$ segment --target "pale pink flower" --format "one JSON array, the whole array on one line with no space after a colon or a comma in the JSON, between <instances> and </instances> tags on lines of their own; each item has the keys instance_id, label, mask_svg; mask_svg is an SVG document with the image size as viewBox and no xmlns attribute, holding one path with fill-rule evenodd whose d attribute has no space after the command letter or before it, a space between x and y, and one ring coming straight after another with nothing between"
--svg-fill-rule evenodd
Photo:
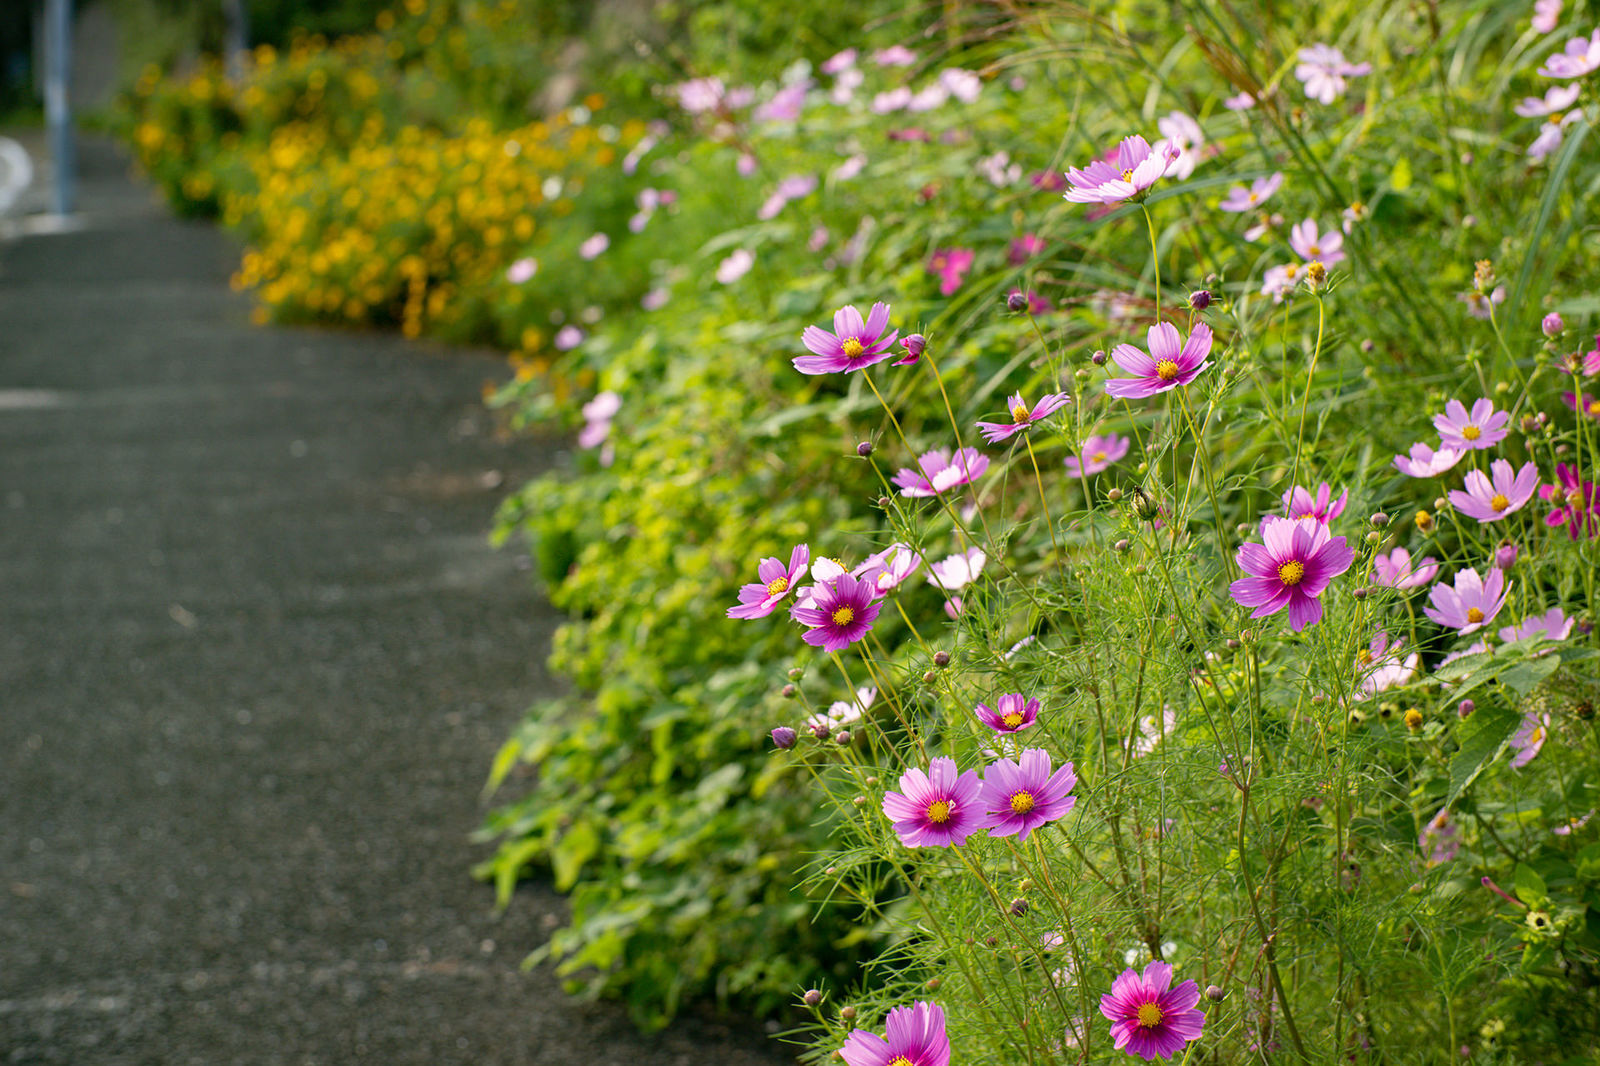
<instances>
[{"instance_id":1,"label":"pale pink flower","mask_svg":"<svg viewBox=\"0 0 1600 1066\"><path fill-rule=\"evenodd\" d=\"M1271 197L1282 185L1285 175L1280 171L1266 177L1255 179L1247 189L1244 185L1231 186L1227 195L1217 206L1221 211L1232 213L1243 213L1254 210Z\"/></svg>"},{"instance_id":2,"label":"pale pink flower","mask_svg":"<svg viewBox=\"0 0 1600 1066\"><path fill-rule=\"evenodd\" d=\"M1344 235L1336 230L1319 234L1318 223L1313 219L1307 219L1291 228L1290 244L1294 251L1308 262L1319 261L1325 266L1331 266L1343 261L1346 257L1342 249Z\"/></svg>"}]
</instances>

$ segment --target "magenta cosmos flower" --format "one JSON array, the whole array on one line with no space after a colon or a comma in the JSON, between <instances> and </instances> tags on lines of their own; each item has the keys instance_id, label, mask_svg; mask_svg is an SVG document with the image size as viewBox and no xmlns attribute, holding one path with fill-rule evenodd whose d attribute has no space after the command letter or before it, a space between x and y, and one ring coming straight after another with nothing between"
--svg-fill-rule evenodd
<instances>
[{"instance_id":1,"label":"magenta cosmos flower","mask_svg":"<svg viewBox=\"0 0 1600 1066\"><path fill-rule=\"evenodd\" d=\"M1101 472L1127 455L1130 445L1130 440L1112 433L1105 436L1092 435L1084 440L1080 453L1065 458L1064 463L1068 474L1073 477L1081 477Z\"/></svg>"},{"instance_id":2,"label":"magenta cosmos flower","mask_svg":"<svg viewBox=\"0 0 1600 1066\"><path fill-rule=\"evenodd\" d=\"M1296 632L1321 620L1323 609L1318 597L1334 577L1345 572L1353 563L1354 554L1344 537L1332 537L1327 527L1314 519L1291 519L1268 516L1262 523L1263 544L1241 544L1236 559L1247 575L1230 584L1230 594L1239 605L1254 608L1251 617L1263 617L1288 607L1291 630Z\"/></svg>"},{"instance_id":3,"label":"magenta cosmos flower","mask_svg":"<svg viewBox=\"0 0 1600 1066\"><path fill-rule=\"evenodd\" d=\"M1156 150L1141 136L1136 135L1123 139L1111 159L1094 161L1084 168L1069 168L1066 175L1071 185L1063 197L1071 202L1089 204L1114 204L1139 197L1166 173L1182 152L1179 148L1169 143Z\"/></svg>"},{"instance_id":4,"label":"magenta cosmos flower","mask_svg":"<svg viewBox=\"0 0 1600 1066\"><path fill-rule=\"evenodd\" d=\"M1570 538L1577 539L1581 533L1591 538L1600 532L1600 494L1594 482L1582 480L1576 466L1558 462L1556 467L1557 483L1541 486L1539 493L1541 499L1556 504L1556 508L1545 517L1545 524L1553 528L1566 524Z\"/></svg>"},{"instance_id":5,"label":"magenta cosmos flower","mask_svg":"<svg viewBox=\"0 0 1600 1066\"><path fill-rule=\"evenodd\" d=\"M1600 420L1600 395L1592 396L1586 392L1580 395L1570 391L1565 391L1562 396L1567 405L1573 408L1576 413L1582 414L1594 419Z\"/></svg>"},{"instance_id":6,"label":"magenta cosmos flower","mask_svg":"<svg viewBox=\"0 0 1600 1066\"><path fill-rule=\"evenodd\" d=\"M1452 587L1439 582L1430 591L1430 606L1424 606L1424 614L1437 624L1456 629L1464 635L1475 631L1493 619L1504 606L1506 595L1504 573L1496 568L1490 568L1487 577L1480 577L1476 570L1470 568L1456 572Z\"/></svg>"},{"instance_id":7,"label":"magenta cosmos flower","mask_svg":"<svg viewBox=\"0 0 1600 1066\"><path fill-rule=\"evenodd\" d=\"M1465 449L1442 447L1436 451L1422 442L1412 445L1407 456L1396 456L1392 462L1401 473L1414 478L1422 478L1436 476L1453 468L1465 454Z\"/></svg>"},{"instance_id":8,"label":"magenta cosmos flower","mask_svg":"<svg viewBox=\"0 0 1600 1066\"><path fill-rule=\"evenodd\" d=\"M993 836L1016 836L1022 842L1037 827L1059 819L1072 809L1077 798L1069 794L1077 782L1071 762L1064 763L1052 773L1050 756L1043 749L1031 748L1023 751L1018 761L1000 758L986 769L979 799L984 812L982 825Z\"/></svg>"},{"instance_id":9,"label":"magenta cosmos flower","mask_svg":"<svg viewBox=\"0 0 1600 1066\"><path fill-rule=\"evenodd\" d=\"M1308 489L1296 486L1284 494L1283 503L1291 520L1311 516L1325 525L1344 512L1348 499L1348 490L1342 491L1336 500L1332 498L1330 486L1326 482L1320 483L1314 497Z\"/></svg>"},{"instance_id":10,"label":"magenta cosmos flower","mask_svg":"<svg viewBox=\"0 0 1600 1066\"><path fill-rule=\"evenodd\" d=\"M1131 344L1118 344L1111 355L1118 366L1135 377L1108 380L1105 392L1114 397L1128 399L1143 398L1190 383L1208 366L1213 337L1210 327L1203 323L1196 324L1186 343L1172 324L1163 322L1148 329L1149 355Z\"/></svg>"},{"instance_id":11,"label":"magenta cosmos flower","mask_svg":"<svg viewBox=\"0 0 1600 1066\"><path fill-rule=\"evenodd\" d=\"M1433 557L1427 555L1414 563L1408 550L1402 547L1397 547L1388 553L1375 556L1371 579L1374 584L1401 589L1415 588L1430 583L1438 573L1439 565Z\"/></svg>"},{"instance_id":12,"label":"magenta cosmos flower","mask_svg":"<svg viewBox=\"0 0 1600 1066\"><path fill-rule=\"evenodd\" d=\"M931 759L927 772L916 768L908 769L899 780L900 792L887 792L882 802L882 810L892 823L903 844L909 847L961 846L971 834L982 828L980 786L977 772L971 770L958 774L955 762L946 756Z\"/></svg>"},{"instance_id":13,"label":"magenta cosmos flower","mask_svg":"<svg viewBox=\"0 0 1600 1066\"><path fill-rule=\"evenodd\" d=\"M1318 223L1313 219L1307 219L1291 227L1290 244L1294 251L1306 261L1320 261L1326 266L1331 266L1343 261L1346 257L1342 250L1343 234L1336 230L1319 234Z\"/></svg>"},{"instance_id":14,"label":"magenta cosmos flower","mask_svg":"<svg viewBox=\"0 0 1600 1066\"><path fill-rule=\"evenodd\" d=\"M1031 410L1018 392L1008 397L1007 407L1013 421L1008 424L984 422L976 423L983 437L988 443L999 443L1055 412L1070 402L1070 394L1064 393L1045 394Z\"/></svg>"},{"instance_id":15,"label":"magenta cosmos flower","mask_svg":"<svg viewBox=\"0 0 1600 1066\"><path fill-rule=\"evenodd\" d=\"M1496 412L1492 399L1480 398L1473 403L1470 413L1460 401L1453 399L1447 403L1445 412L1435 417L1433 423L1440 434L1443 448L1465 451L1490 448L1510 434L1506 427L1510 417L1509 412Z\"/></svg>"},{"instance_id":16,"label":"magenta cosmos flower","mask_svg":"<svg viewBox=\"0 0 1600 1066\"><path fill-rule=\"evenodd\" d=\"M976 706L974 714L987 726L998 733L1009 734L1028 728L1037 720L1040 704L1038 699L1025 699L1021 693L1011 693L1000 696L995 710L981 702Z\"/></svg>"},{"instance_id":17,"label":"magenta cosmos flower","mask_svg":"<svg viewBox=\"0 0 1600 1066\"><path fill-rule=\"evenodd\" d=\"M944 296L953 295L962 285L965 275L971 268L974 258L974 253L971 249L961 248L937 249L931 257L928 264L928 270L940 277L940 293Z\"/></svg>"},{"instance_id":18,"label":"magenta cosmos flower","mask_svg":"<svg viewBox=\"0 0 1600 1066\"><path fill-rule=\"evenodd\" d=\"M1170 964L1152 960L1140 974L1129 967L1116 979L1110 992L1101 997L1101 1013L1111 1022L1110 1030L1116 1049L1140 1056L1147 1061L1170 1058L1180 1052L1188 1042L1196 1040L1202 1035L1205 1014L1196 1007L1201 994L1195 981L1187 980L1175 988L1171 987L1173 969Z\"/></svg>"},{"instance_id":19,"label":"magenta cosmos flower","mask_svg":"<svg viewBox=\"0 0 1600 1066\"><path fill-rule=\"evenodd\" d=\"M951 452L941 449L933 450L919 457L918 462L919 470L903 468L897 471L892 480L903 496L915 498L932 497L953 488L973 482L987 470L990 460L976 449L968 447Z\"/></svg>"},{"instance_id":20,"label":"magenta cosmos flower","mask_svg":"<svg viewBox=\"0 0 1600 1066\"><path fill-rule=\"evenodd\" d=\"M831 653L839 651L863 637L871 628L881 609L881 604L876 601L873 584L844 573L829 582L812 587L810 602L805 606L796 606L792 612L794 619L809 627L802 640Z\"/></svg>"},{"instance_id":21,"label":"magenta cosmos flower","mask_svg":"<svg viewBox=\"0 0 1600 1066\"><path fill-rule=\"evenodd\" d=\"M1529 462L1514 474L1511 463L1503 459L1496 459L1491 464L1492 479L1479 470L1468 471L1465 477L1465 490L1452 490L1449 494L1450 503L1457 511L1477 519L1481 524L1497 521L1525 506L1533 498L1538 486L1538 471L1535 463Z\"/></svg>"},{"instance_id":22,"label":"magenta cosmos flower","mask_svg":"<svg viewBox=\"0 0 1600 1066\"><path fill-rule=\"evenodd\" d=\"M793 364L800 372L813 375L862 369L891 357L898 330L887 330L891 310L888 304L876 302L865 321L855 306L849 304L835 312L833 334L817 326L808 326L801 337L805 347L815 354L793 358Z\"/></svg>"},{"instance_id":23,"label":"magenta cosmos flower","mask_svg":"<svg viewBox=\"0 0 1600 1066\"><path fill-rule=\"evenodd\" d=\"M1569 40L1561 53L1550 55L1538 70L1539 75L1554 78L1573 78L1582 76L1600 68L1600 29L1596 29L1589 38L1578 37Z\"/></svg>"},{"instance_id":24,"label":"magenta cosmos flower","mask_svg":"<svg viewBox=\"0 0 1600 1066\"><path fill-rule=\"evenodd\" d=\"M744 585L738 592L739 604L728 609L727 617L741 619L754 619L770 615L794 588L795 582L807 569L810 561L808 544L799 544L793 548L787 568L777 557L763 557L758 564L758 582Z\"/></svg>"},{"instance_id":25,"label":"magenta cosmos flower","mask_svg":"<svg viewBox=\"0 0 1600 1066\"><path fill-rule=\"evenodd\" d=\"M1232 213L1246 213L1256 209L1278 191L1284 180L1283 172L1274 172L1272 175L1254 180L1249 188L1241 185L1230 187L1227 196L1217 205L1221 211Z\"/></svg>"},{"instance_id":26,"label":"magenta cosmos flower","mask_svg":"<svg viewBox=\"0 0 1600 1066\"><path fill-rule=\"evenodd\" d=\"M886 1023L887 1040L864 1030L856 1029L848 1036L840 1054L848 1066L948 1066L951 1052L942 1009L933 1003L917 1002L908 1007L896 1007L889 1012Z\"/></svg>"}]
</instances>

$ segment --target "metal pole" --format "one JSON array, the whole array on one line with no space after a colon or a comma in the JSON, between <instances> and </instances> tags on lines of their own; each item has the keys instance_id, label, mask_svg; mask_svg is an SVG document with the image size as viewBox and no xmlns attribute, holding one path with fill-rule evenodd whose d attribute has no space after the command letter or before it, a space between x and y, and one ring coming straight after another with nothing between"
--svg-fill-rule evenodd
<instances>
[{"instance_id":1,"label":"metal pole","mask_svg":"<svg viewBox=\"0 0 1600 1066\"><path fill-rule=\"evenodd\" d=\"M226 24L225 48L228 78L236 84L243 78L246 54L248 47L248 19L245 0L222 0Z\"/></svg>"},{"instance_id":2,"label":"metal pole","mask_svg":"<svg viewBox=\"0 0 1600 1066\"><path fill-rule=\"evenodd\" d=\"M75 143L70 106L71 42L71 0L46 0L45 17L46 70L45 102L54 174L54 210L57 215L71 215L75 206L76 164Z\"/></svg>"}]
</instances>

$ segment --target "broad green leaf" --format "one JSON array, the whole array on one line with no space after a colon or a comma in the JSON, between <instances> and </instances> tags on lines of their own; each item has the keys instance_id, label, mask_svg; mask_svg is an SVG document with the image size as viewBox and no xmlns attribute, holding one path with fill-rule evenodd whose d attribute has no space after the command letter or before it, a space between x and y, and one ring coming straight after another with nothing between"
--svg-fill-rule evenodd
<instances>
[{"instance_id":1,"label":"broad green leaf","mask_svg":"<svg viewBox=\"0 0 1600 1066\"><path fill-rule=\"evenodd\" d=\"M1450 763L1451 789L1444 806L1452 805L1477 776L1497 755L1515 730L1521 719L1516 713L1504 707L1486 707L1476 711L1461 728L1458 751L1452 756Z\"/></svg>"},{"instance_id":2,"label":"broad green leaf","mask_svg":"<svg viewBox=\"0 0 1600 1066\"><path fill-rule=\"evenodd\" d=\"M592 822L584 820L576 823L564 834L551 851L551 859L555 889L564 892L570 890L576 882L584 864L599 851L600 837Z\"/></svg>"},{"instance_id":3,"label":"broad green leaf","mask_svg":"<svg viewBox=\"0 0 1600 1066\"><path fill-rule=\"evenodd\" d=\"M1514 890L1517 897L1530 906L1535 906L1547 897L1547 890L1544 880L1533 868L1524 863L1517 863L1514 875Z\"/></svg>"}]
</instances>

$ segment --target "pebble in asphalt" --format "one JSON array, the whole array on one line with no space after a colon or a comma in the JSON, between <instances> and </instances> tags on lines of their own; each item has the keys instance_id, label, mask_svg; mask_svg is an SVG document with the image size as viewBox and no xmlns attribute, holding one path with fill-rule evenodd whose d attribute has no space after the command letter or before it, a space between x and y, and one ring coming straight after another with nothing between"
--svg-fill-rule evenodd
<instances>
[{"instance_id":1,"label":"pebble in asphalt","mask_svg":"<svg viewBox=\"0 0 1600 1066\"><path fill-rule=\"evenodd\" d=\"M518 968L560 913L561 900L541 884L524 887L503 917L467 870L486 853L467 839L483 814L478 796L492 753L525 706L555 684L541 668L555 617L536 598L512 551L494 552L484 540L498 495L558 454L558 442L500 439L478 400L481 382L504 373L492 357L363 333L249 327L247 302L226 289L235 252L216 230L166 218L106 144L84 144L84 229L0 245L0 1062L54 1064L474 1063L764 1066L792 1059L749 1024L700 1017L642 1037L615 1006L569 1000L548 971Z\"/></svg>"}]
</instances>

